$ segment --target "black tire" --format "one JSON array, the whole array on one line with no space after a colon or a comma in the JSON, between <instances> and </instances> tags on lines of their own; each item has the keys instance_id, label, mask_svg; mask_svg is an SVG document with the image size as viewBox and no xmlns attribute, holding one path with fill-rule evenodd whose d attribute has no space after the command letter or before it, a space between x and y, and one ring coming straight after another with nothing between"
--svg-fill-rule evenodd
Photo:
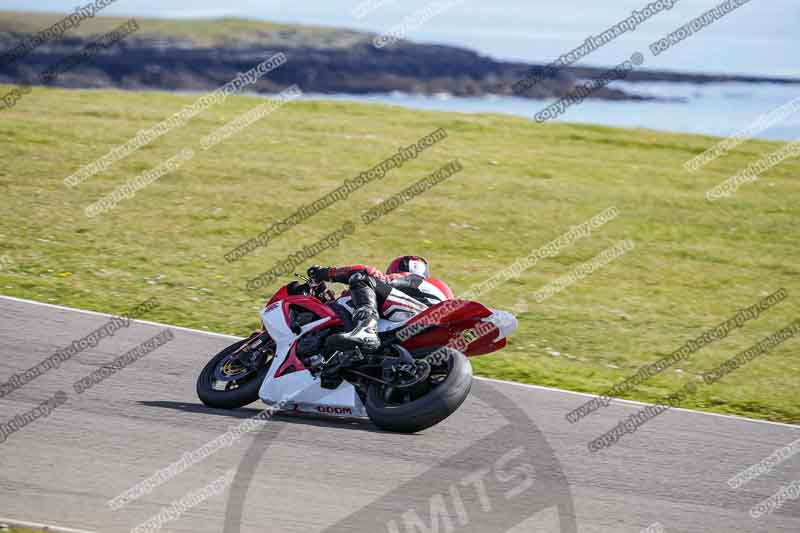
<instances>
[{"instance_id":1,"label":"black tire","mask_svg":"<svg viewBox=\"0 0 800 533\"><path fill-rule=\"evenodd\" d=\"M212 389L212 381L215 370L220 360L224 358L244 344L248 339L243 339L226 348L212 358L203 369L197 379L196 389L199 399L207 406L216 408L231 409L242 407L259 399L259 390L270 365L265 365L258 374L235 389L223 391Z\"/></svg>"},{"instance_id":2,"label":"black tire","mask_svg":"<svg viewBox=\"0 0 800 533\"><path fill-rule=\"evenodd\" d=\"M369 417L375 425L382 429L395 432L410 433L421 431L441 422L457 410L467 397L470 391L472 382L472 367L466 356L457 350L444 348L452 360L452 367L446 379L425 396L399 406L387 406L382 398L380 385L373 384L368 388L365 406Z\"/></svg>"}]
</instances>

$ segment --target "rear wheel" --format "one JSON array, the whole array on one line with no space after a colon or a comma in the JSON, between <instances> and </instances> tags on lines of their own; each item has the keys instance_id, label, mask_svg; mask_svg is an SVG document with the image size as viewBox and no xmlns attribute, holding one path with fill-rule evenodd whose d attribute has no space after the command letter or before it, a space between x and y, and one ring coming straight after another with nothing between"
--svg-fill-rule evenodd
<instances>
[{"instance_id":1,"label":"rear wheel","mask_svg":"<svg viewBox=\"0 0 800 533\"><path fill-rule=\"evenodd\" d=\"M372 383L368 388L365 406L370 419L380 428L391 431L409 433L421 431L440 422L456 411L469 394L472 382L472 368L466 356L459 351L449 348L441 348L435 356L416 360L414 367L405 369L402 375L388 385Z\"/></svg>"},{"instance_id":2,"label":"rear wheel","mask_svg":"<svg viewBox=\"0 0 800 533\"><path fill-rule=\"evenodd\" d=\"M210 360L201 372L197 380L196 388L198 396L205 405L216 408L231 409L241 407L258 400L260 387L269 369L273 354L267 355L262 363L254 369L246 366L235 356L235 352L242 346L252 339L243 339L224 349Z\"/></svg>"}]
</instances>

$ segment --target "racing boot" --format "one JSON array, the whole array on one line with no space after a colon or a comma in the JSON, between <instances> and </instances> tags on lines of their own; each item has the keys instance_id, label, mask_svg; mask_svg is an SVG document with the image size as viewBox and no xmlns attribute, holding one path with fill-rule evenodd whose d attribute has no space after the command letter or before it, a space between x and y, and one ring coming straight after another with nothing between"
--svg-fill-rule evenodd
<instances>
[{"instance_id":1,"label":"racing boot","mask_svg":"<svg viewBox=\"0 0 800 533\"><path fill-rule=\"evenodd\" d=\"M374 280L365 273L357 272L350 277L349 283L354 310L353 317L356 326L349 332L332 335L327 340L328 346L340 350L352 349L356 347L366 352L375 351L380 345L380 340L377 331L378 311Z\"/></svg>"}]
</instances>

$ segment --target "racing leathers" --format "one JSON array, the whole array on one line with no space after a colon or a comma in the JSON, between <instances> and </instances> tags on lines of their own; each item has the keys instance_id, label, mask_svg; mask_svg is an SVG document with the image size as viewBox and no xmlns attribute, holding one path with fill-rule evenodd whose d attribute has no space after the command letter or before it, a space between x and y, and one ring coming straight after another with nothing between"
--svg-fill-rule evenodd
<instances>
[{"instance_id":1,"label":"racing leathers","mask_svg":"<svg viewBox=\"0 0 800 533\"><path fill-rule=\"evenodd\" d=\"M380 345L377 326L379 316L395 321L403 321L423 311L432 305L453 297L452 292L446 284L440 280L406 272L386 274L369 265L356 264L347 266L333 267L321 267L315 266L308 269L309 278L316 283L330 281L348 284L352 301L354 326L350 332L337 334L332 340L339 345L350 345L357 346L367 351L375 351Z\"/></svg>"}]
</instances>

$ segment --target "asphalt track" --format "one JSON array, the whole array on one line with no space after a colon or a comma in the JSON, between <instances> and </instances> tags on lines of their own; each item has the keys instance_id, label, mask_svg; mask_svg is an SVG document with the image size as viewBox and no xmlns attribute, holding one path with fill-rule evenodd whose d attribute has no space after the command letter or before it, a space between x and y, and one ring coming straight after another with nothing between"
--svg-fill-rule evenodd
<instances>
[{"instance_id":1,"label":"asphalt track","mask_svg":"<svg viewBox=\"0 0 800 533\"><path fill-rule=\"evenodd\" d=\"M747 513L751 507L800 477L800 453L735 491L725 481L800 436L800 428L674 409L656 418L608 449L590 454L587 442L612 428L618 421L640 407L630 402L618 402L572 425L563 415L586 400L586 395L477 379L470 397L458 412L437 427L413 436L379 432L370 423L284 416L272 417L264 427L216 453L119 510L111 510L106 501L260 411L258 405L230 412L205 408L194 395L195 376L208 357L231 342L231 337L173 328L175 339L79 396L72 383L164 329L163 325L137 322L0 399L0 424L34 407L63 389L69 397L66 403L0 442L0 517L102 532L128 531L191 491L204 487L230 469L240 468L231 486L164 525L162 531L192 532L439 531L521 532L525 531L638 532L657 522L668 532L800 532L800 500L788 500L780 510L756 520ZM108 321L107 316L0 297L0 382L32 366Z\"/></svg>"}]
</instances>

